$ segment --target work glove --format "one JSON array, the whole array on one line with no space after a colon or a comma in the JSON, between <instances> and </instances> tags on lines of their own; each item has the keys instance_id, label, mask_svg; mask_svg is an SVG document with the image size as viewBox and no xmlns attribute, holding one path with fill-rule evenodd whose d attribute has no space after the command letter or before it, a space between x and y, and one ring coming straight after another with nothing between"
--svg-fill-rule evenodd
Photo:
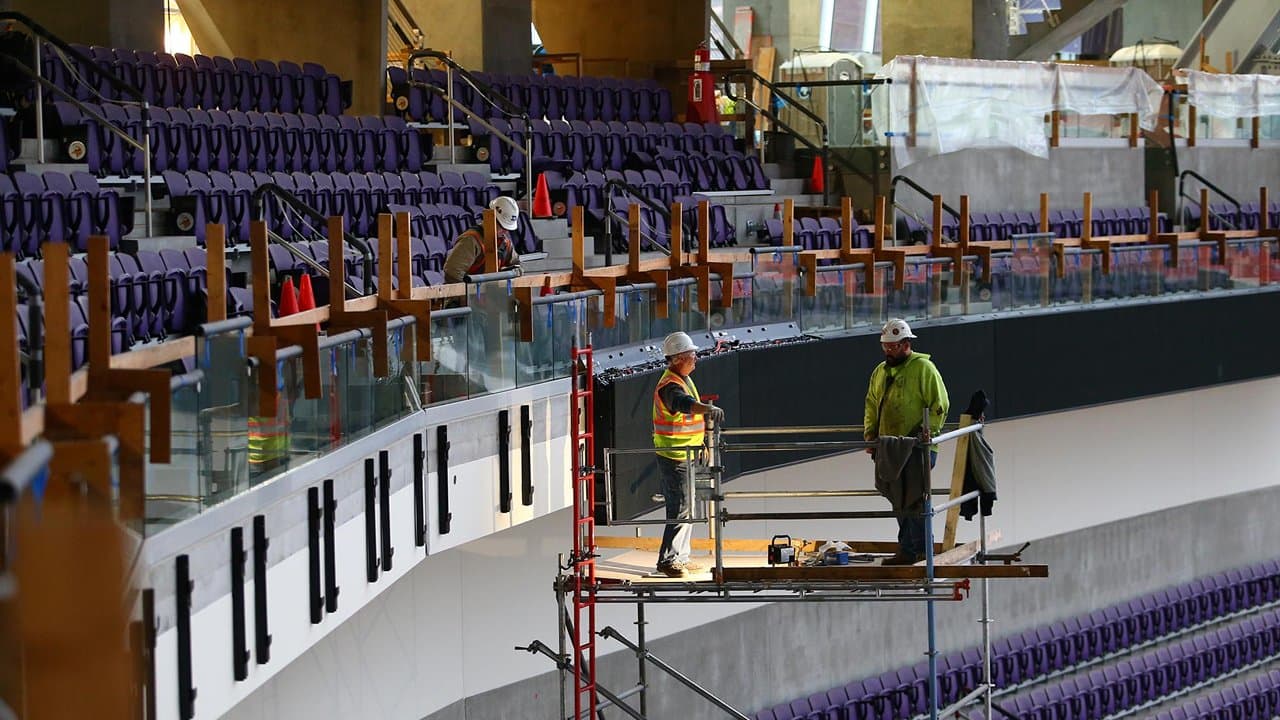
<instances>
[{"instance_id":1,"label":"work glove","mask_svg":"<svg viewBox=\"0 0 1280 720\"><path fill-rule=\"evenodd\" d=\"M724 411L719 407L712 405L705 414L706 417L711 420L714 424L719 425L723 422L725 415Z\"/></svg>"}]
</instances>

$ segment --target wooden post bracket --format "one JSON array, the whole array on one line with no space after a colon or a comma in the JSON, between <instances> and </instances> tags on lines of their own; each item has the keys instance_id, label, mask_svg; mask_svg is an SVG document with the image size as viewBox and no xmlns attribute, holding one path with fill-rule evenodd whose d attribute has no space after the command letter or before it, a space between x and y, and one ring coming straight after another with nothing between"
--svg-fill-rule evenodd
<instances>
[{"instance_id":1,"label":"wooden post bracket","mask_svg":"<svg viewBox=\"0 0 1280 720\"><path fill-rule=\"evenodd\" d=\"M273 323L270 314L270 285L268 261L266 224L261 221L253 221L250 226L251 270L255 306L253 334L245 340L248 355L258 360L258 416L276 417L278 406L277 350L294 344L301 347L305 397L313 399L321 397L321 380L319 366L318 333L313 323L290 325ZM343 268L340 218L337 247L330 245L330 267ZM344 296L343 281L338 279L336 287L339 303ZM337 265L333 264L335 250L338 254ZM331 276L330 289L332 293L335 285ZM333 223L331 218L330 227L332 232Z\"/></svg>"},{"instance_id":2,"label":"wooden post bracket","mask_svg":"<svg viewBox=\"0 0 1280 720\"><path fill-rule=\"evenodd\" d=\"M604 297L604 324L607 329L615 326L616 294L619 274L625 274L625 268L609 268L595 269L588 271L585 267L584 215L582 206L575 206L572 213L572 225L571 229L573 264L570 285L571 291L600 290Z\"/></svg>"},{"instance_id":3,"label":"wooden post bracket","mask_svg":"<svg viewBox=\"0 0 1280 720\"><path fill-rule=\"evenodd\" d=\"M415 359L422 362L431 360L430 328L431 324L431 301L427 299L412 299L412 278L410 273L411 253L409 239L409 213L399 213L394 217L387 212L378 215L379 271L378 310L391 318L414 316L418 330ZM397 287L393 290L393 268L392 259L397 257L396 282ZM392 233L393 221L395 230L394 249Z\"/></svg>"}]
</instances>

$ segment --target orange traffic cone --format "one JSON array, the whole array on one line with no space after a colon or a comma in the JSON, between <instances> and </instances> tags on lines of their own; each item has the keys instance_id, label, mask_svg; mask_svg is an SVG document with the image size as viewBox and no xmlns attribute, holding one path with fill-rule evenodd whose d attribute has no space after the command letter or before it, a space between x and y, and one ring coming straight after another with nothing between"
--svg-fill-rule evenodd
<instances>
[{"instance_id":1,"label":"orange traffic cone","mask_svg":"<svg viewBox=\"0 0 1280 720\"><path fill-rule=\"evenodd\" d=\"M825 175L821 156L815 156L810 179L810 188L812 193L821 193L825 191Z\"/></svg>"},{"instance_id":2,"label":"orange traffic cone","mask_svg":"<svg viewBox=\"0 0 1280 720\"><path fill-rule=\"evenodd\" d=\"M540 296L548 296L554 294L551 283L551 277L549 274L544 276L544 282L540 291Z\"/></svg>"},{"instance_id":3,"label":"orange traffic cone","mask_svg":"<svg viewBox=\"0 0 1280 720\"><path fill-rule=\"evenodd\" d=\"M309 275L305 273L301 275L299 286L298 309L299 312L315 309L316 305L311 282ZM317 330L320 330L320 323L316 323Z\"/></svg>"},{"instance_id":4,"label":"orange traffic cone","mask_svg":"<svg viewBox=\"0 0 1280 720\"><path fill-rule=\"evenodd\" d=\"M281 287L277 307L277 317L285 317L299 312L299 306L297 294L291 277L286 277Z\"/></svg>"},{"instance_id":5,"label":"orange traffic cone","mask_svg":"<svg viewBox=\"0 0 1280 720\"><path fill-rule=\"evenodd\" d=\"M533 218L544 218L551 217L552 213L549 195L549 191L544 174L540 173L537 182L533 200L532 211Z\"/></svg>"}]
</instances>

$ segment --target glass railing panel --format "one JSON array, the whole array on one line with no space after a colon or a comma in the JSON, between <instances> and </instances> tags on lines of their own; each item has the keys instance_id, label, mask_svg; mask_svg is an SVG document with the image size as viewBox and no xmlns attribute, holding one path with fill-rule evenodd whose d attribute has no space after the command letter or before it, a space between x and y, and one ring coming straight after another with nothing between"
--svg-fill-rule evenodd
<instances>
[{"instance_id":1,"label":"glass railing panel","mask_svg":"<svg viewBox=\"0 0 1280 720\"><path fill-rule=\"evenodd\" d=\"M721 299L720 284L718 280L713 280L712 291L713 304L710 322L712 331L742 327L754 324L753 316L752 273L734 277L733 283L733 296L731 306L727 308L721 307Z\"/></svg>"},{"instance_id":2,"label":"glass railing panel","mask_svg":"<svg viewBox=\"0 0 1280 720\"><path fill-rule=\"evenodd\" d=\"M1232 240L1227 243L1227 269L1230 279L1230 288L1235 289L1256 288L1269 283L1271 259L1270 244L1261 240Z\"/></svg>"},{"instance_id":3,"label":"glass railing panel","mask_svg":"<svg viewBox=\"0 0 1280 720\"><path fill-rule=\"evenodd\" d=\"M248 369L244 343L244 333L243 329L201 337L197 341L197 361L205 376L199 386L198 414L199 472L200 492L207 507L241 492L249 487L248 442L248 422L250 415L251 387L255 379Z\"/></svg>"},{"instance_id":4,"label":"glass railing panel","mask_svg":"<svg viewBox=\"0 0 1280 720\"><path fill-rule=\"evenodd\" d=\"M288 466L296 467L338 445L343 441L346 422L341 384L342 379L336 376L338 358L346 349L340 345L321 349L319 353L319 374L322 388L318 398L307 398L305 394L302 357L298 355L280 363L281 378L279 398L281 417L287 420L288 434Z\"/></svg>"},{"instance_id":5,"label":"glass railing panel","mask_svg":"<svg viewBox=\"0 0 1280 720\"><path fill-rule=\"evenodd\" d=\"M419 364L422 390L422 400L424 405L467 398L470 394L468 361L471 329L471 308L454 308L432 313L431 332L432 359Z\"/></svg>"},{"instance_id":6,"label":"glass railing panel","mask_svg":"<svg viewBox=\"0 0 1280 720\"><path fill-rule=\"evenodd\" d=\"M859 277L863 268L859 265L819 267L816 275L814 296L802 295L799 300L802 329L807 333L819 335L841 333L853 326L854 298L858 292Z\"/></svg>"},{"instance_id":7,"label":"glass railing panel","mask_svg":"<svg viewBox=\"0 0 1280 720\"><path fill-rule=\"evenodd\" d=\"M479 283L469 301L471 308L471 331L468 345L470 382L473 393L496 392L512 388L516 383L516 346L519 336L518 324L510 284L503 280Z\"/></svg>"},{"instance_id":8,"label":"glass railing panel","mask_svg":"<svg viewBox=\"0 0 1280 720\"><path fill-rule=\"evenodd\" d=\"M373 428L374 420L373 408L374 396L373 348L371 339L362 335L358 339L333 347L333 356L336 360L336 379L338 391L338 414L341 421L340 437L346 442L366 434Z\"/></svg>"},{"instance_id":9,"label":"glass railing panel","mask_svg":"<svg viewBox=\"0 0 1280 720\"><path fill-rule=\"evenodd\" d=\"M890 316L888 307L888 293L892 291L893 279L892 263L878 262L872 270L872 283L867 284L864 273L857 279L852 303L851 325L865 325L879 328Z\"/></svg>"},{"instance_id":10,"label":"glass railing panel","mask_svg":"<svg viewBox=\"0 0 1280 720\"><path fill-rule=\"evenodd\" d=\"M1168 250L1164 247L1140 246L1117 246L1112 248L1112 257L1110 273L1102 276L1100 280L1100 299L1126 299L1148 297L1156 297L1163 294L1163 283L1166 260Z\"/></svg>"},{"instance_id":11,"label":"glass railing panel","mask_svg":"<svg viewBox=\"0 0 1280 720\"><path fill-rule=\"evenodd\" d=\"M415 385L415 364L412 360L415 345L411 318L399 318L389 322L387 340L388 371L386 377L374 377L372 388L372 424L374 428L381 427L405 416L413 406L406 395Z\"/></svg>"},{"instance_id":12,"label":"glass railing panel","mask_svg":"<svg viewBox=\"0 0 1280 720\"><path fill-rule=\"evenodd\" d=\"M1129 135L1130 115L1084 115L1064 110L1059 113L1059 136L1064 139L1127 139Z\"/></svg>"},{"instance_id":13,"label":"glass railing panel","mask_svg":"<svg viewBox=\"0 0 1280 720\"><path fill-rule=\"evenodd\" d=\"M204 373L199 372L191 376L176 376L170 384L179 383L171 392L171 412L170 419L171 445L170 462L157 464L150 461L151 429L149 411L146 422L146 442L147 460L145 474L145 533L151 534L199 513L207 501L200 480L199 465L201 461L199 422L199 379Z\"/></svg>"},{"instance_id":14,"label":"glass railing panel","mask_svg":"<svg viewBox=\"0 0 1280 720\"><path fill-rule=\"evenodd\" d=\"M753 276L751 280L753 323L761 325L780 322L799 321L798 310L801 291L798 257L798 248L794 249L752 252Z\"/></svg>"},{"instance_id":15,"label":"glass railing panel","mask_svg":"<svg viewBox=\"0 0 1280 720\"><path fill-rule=\"evenodd\" d=\"M710 311L714 308L710 300L712 296L709 287L707 291L707 310L703 311L702 292L696 282L690 280L685 284L672 289L678 291L682 288L681 302L679 306L682 316L680 329L687 332L696 333L704 332L710 329Z\"/></svg>"},{"instance_id":16,"label":"glass railing panel","mask_svg":"<svg viewBox=\"0 0 1280 720\"><path fill-rule=\"evenodd\" d=\"M1051 261L1048 282L1050 304L1085 304L1091 301L1093 290L1094 270L1099 252L1095 250L1082 250L1071 248L1064 251L1061 260L1062 265L1060 273L1056 257Z\"/></svg>"},{"instance_id":17,"label":"glass railing panel","mask_svg":"<svg viewBox=\"0 0 1280 720\"><path fill-rule=\"evenodd\" d=\"M1162 286L1164 293L1187 293L1201 290L1201 277L1203 270L1200 265L1201 258L1210 258L1212 249L1207 243L1202 245L1198 243L1191 245L1180 245L1177 254L1177 262L1168 264L1163 270Z\"/></svg>"}]
</instances>

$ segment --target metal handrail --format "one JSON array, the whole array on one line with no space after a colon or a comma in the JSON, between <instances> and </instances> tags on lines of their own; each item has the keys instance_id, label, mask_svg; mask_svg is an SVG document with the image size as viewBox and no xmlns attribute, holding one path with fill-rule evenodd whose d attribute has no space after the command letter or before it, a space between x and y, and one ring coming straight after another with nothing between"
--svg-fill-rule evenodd
<instances>
[{"instance_id":1,"label":"metal handrail","mask_svg":"<svg viewBox=\"0 0 1280 720\"><path fill-rule=\"evenodd\" d=\"M271 195L295 211L322 226L328 221L325 216L299 199L292 193L274 183L265 183L258 186L251 195L250 204L253 210L254 219L265 220L265 196ZM361 253L364 270L364 295L374 295L373 280L373 255L370 246L364 241L343 230L343 240L354 247ZM349 287L344 278L344 285Z\"/></svg>"},{"instance_id":2,"label":"metal handrail","mask_svg":"<svg viewBox=\"0 0 1280 720\"><path fill-rule=\"evenodd\" d=\"M613 178L606 181L604 186L606 203L606 243L606 264L612 264L612 225L608 222L608 218L615 218L621 221L629 220L620 216L613 210L613 195L606 191L612 187L619 188L643 204L657 212L670 223L671 219L670 211L643 194L641 189L624 181ZM671 251L657 243L655 239L646 236L641 232L641 241L647 241L651 247L670 257Z\"/></svg>"},{"instance_id":3,"label":"metal handrail","mask_svg":"<svg viewBox=\"0 0 1280 720\"><path fill-rule=\"evenodd\" d=\"M1202 175L1194 170L1186 169L1179 174L1179 187L1178 192L1180 200L1185 199L1199 202L1196 198L1188 197L1185 191L1186 180L1189 175L1198 180L1206 187L1216 193L1235 206L1237 213L1242 213L1242 204L1232 196ZM1207 223L1209 214L1213 212L1209 207L1202 207L1201 212L1201 224ZM1233 229L1239 229L1227 219L1215 213L1219 220ZM1177 211L1177 221L1181 222L1181 206ZM1267 212L1264 207L1261 212Z\"/></svg>"},{"instance_id":4,"label":"metal handrail","mask_svg":"<svg viewBox=\"0 0 1280 720\"><path fill-rule=\"evenodd\" d=\"M144 184L147 190L144 195L145 221L145 232L147 237L153 237L152 198L150 186L152 177L151 166L149 106L144 99L142 106L143 138L141 142L69 93L13 57L0 54L0 58L36 84L38 97L37 108L41 108L43 103L43 90L47 89L70 103L107 130L120 138L129 145L142 152ZM43 122L43 112L39 110L36 114L37 120L37 162L44 163Z\"/></svg>"},{"instance_id":5,"label":"metal handrail","mask_svg":"<svg viewBox=\"0 0 1280 720\"><path fill-rule=\"evenodd\" d=\"M757 105L749 99L743 98L744 102L758 113L763 115L792 136L803 141L807 146L821 154L824 173L830 173L829 131L828 126L824 119L802 104L794 97L751 69L736 69L722 73L725 96L736 102L738 100L730 91L730 77L746 77L767 88L774 94L817 124L820 131L821 147L815 145L779 119L771 112ZM823 182L823 204L827 205L829 198L828 182Z\"/></svg>"},{"instance_id":6,"label":"metal handrail","mask_svg":"<svg viewBox=\"0 0 1280 720\"><path fill-rule=\"evenodd\" d=\"M412 14L401 0L392 0L388 4L388 20L393 29L405 44L407 48L420 49L425 35ZM409 26L407 30L401 26L405 23ZM397 12L399 17L393 17Z\"/></svg>"},{"instance_id":7,"label":"metal handrail","mask_svg":"<svg viewBox=\"0 0 1280 720\"><path fill-rule=\"evenodd\" d=\"M273 231L268 229L267 233L269 241L281 246L294 257L325 278L330 278L329 270L318 262L309 254L301 250L294 244ZM343 282L347 297L359 297L361 291L344 278Z\"/></svg>"},{"instance_id":8,"label":"metal handrail","mask_svg":"<svg viewBox=\"0 0 1280 720\"><path fill-rule=\"evenodd\" d=\"M526 198L533 199L532 158L530 118L526 109L520 106L479 79L445 52L428 48L412 52L405 62L405 72L408 83L412 86L424 87L430 91L439 92L439 88L413 80L413 68L415 61L424 58L433 58L446 65L446 85L443 94L449 105L462 111L467 117L475 119L514 148L524 152L525 160ZM455 71L477 90L485 101L509 114L521 116L526 125L526 136L523 148L498 131L472 111L454 100L452 90L452 76ZM450 162L456 162L454 155L456 144L454 140L454 124L450 112L448 127Z\"/></svg>"},{"instance_id":9,"label":"metal handrail","mask_svg":"<svg viewBox=\"0 0 1280 720\"><path fill-rule=\"evenodd\" d=\"M746 53L733 36L731 32L726 26L718 13L712 8L709 13L713 21L736 52L734 59L744 57ZM729 53L724 53L727 58Z\"/></svg>"},{"instance_id":10,"label":"metal handrail","mask_svg":"<svg viewBox=\"0 0 1280 720\"><path fill-rule=\"evenodd\" d=\"M11 503L16 501L23 491L27 487L47 468L53 452L52 444L44 440L38 440L16 457L6 466L0 470L0 503Z\"/></svg>"},{"instance_id":11,"label":"metal handrail","mask_svg":"<svg viewBox=\"0 0 1280 720\"><path fill-rule=\"evenodd\" d=\"M889 201L890 205L897 206L896 201L896 187L900 181L927 199L931 202L935 195L907 176L898 174L894 176L890 182ZM960 214L944 201L942 205L944 210L954 217L958 221L960 218Z\"/></svg>"}]
</instances>

